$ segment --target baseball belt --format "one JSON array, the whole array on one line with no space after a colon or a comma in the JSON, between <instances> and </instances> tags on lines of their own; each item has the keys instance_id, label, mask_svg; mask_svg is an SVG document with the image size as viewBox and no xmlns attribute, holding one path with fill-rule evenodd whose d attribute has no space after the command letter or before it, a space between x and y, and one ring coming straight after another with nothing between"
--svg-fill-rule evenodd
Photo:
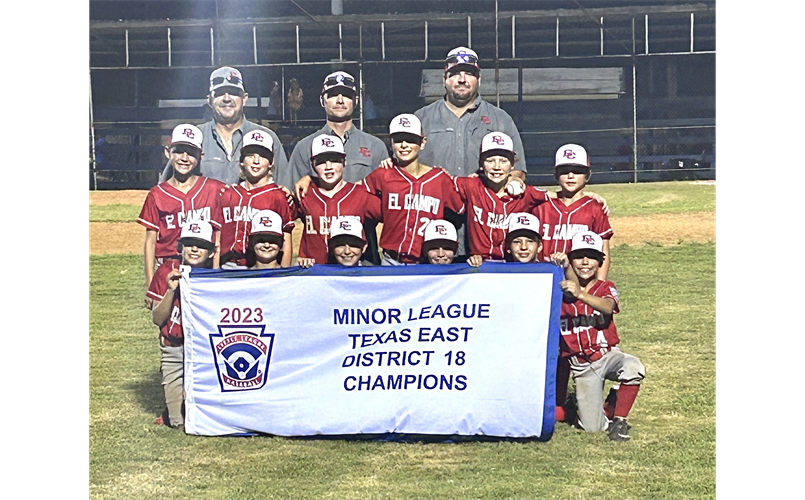
<instances>
[{"instance_id":1,"label":"baseball belt","mask_svg":"<svg viewBox=\"0 0 805 500\"><path fill-rule=\"evenodd\" d=\"M611 347L603 347L589 355L581 353L572 357L579 363L592 363L602 358L604 354L605 354L611 351Z\"/></svg>"}]
</instances>

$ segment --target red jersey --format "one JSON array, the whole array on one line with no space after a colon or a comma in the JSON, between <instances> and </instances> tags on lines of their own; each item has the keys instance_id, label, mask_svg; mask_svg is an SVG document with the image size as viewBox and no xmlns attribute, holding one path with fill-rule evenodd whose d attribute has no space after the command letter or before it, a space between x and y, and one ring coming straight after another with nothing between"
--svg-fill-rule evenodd
<instances>
[{"instance_id":1,"label":"red jersey","mask_svg":"<svg viewBox=\"0 0 805 500\"><path fill-rule=\"evenodd\" d=\"M328 263L328 243L329 225L333 217L340 216L353 216L359 218L362 224L366 218L379 220L381 215L379 198L370 194L359 186L352 183L346 182L339 191L331 197L324 195L315 183L311 184L306 196L301 200L298 212L299 217L305 222L298 253L299 258L312 258L318 263Z\"/></svg>"},{"instance_id":2,"label":"red jersey","mask_svg":"<svg viewBox=\"0 0 805 500\"><path fill-rule=\"evenodd\" d=\"M564 296L561 310L560 325L562 335L560 344L561 356L567 357L579 354L589 356L603 348L616 346L619 342L613 315L619 312L619 304L618 293L613 283L609 281L598 280L587 293L599 297L614 299L615 307L612 314L605 315L591 307L582 301Z\"/></svg>"},{"instance_id":3,"label":"red jersey","mask_svg":"<svg viewBox=\"0 0 805 500\"><path fill-rule=\"evenodd\" d=\"M180 346L183 342L183 330L181 322L181 311L179 289L177 286L174 296L173 302L169 319L164 325L160 326L160 333L165 341L165 345ZM171 259L166 261L157 268L145 296L154 300L154 308L158 302L162 300L168 289L167 281L167 275L174 269L179 269L181 262L176 259Z\"/></svg>"},{"instance_id":4,"label":"red jersey","mask_svg":"<svg viewBox=\"0 0 805 500\"><path fill-rule=\"evenodd\" d=\"M381 248L416 260L420 257L425 227L431 220L443 218L445 207L459 214L464 208L450 176L442 168L434 167L418 179L397 166L389 168L379 168L371 172L362 182L368 192L380 197L383 223L383 229L379 244Z\"/></svg>"},{"instance_id":5,"label":"red jersey","mask_svg":"<svg viewBox=\"0 0 805 500\"><path fill-rule=\"evenodd\" d=\"M455 187L464 204L467 215L467 231L470 255L480 255L485 260L504 260L507 229L510 215L517 212L530 212L537 206L547 200L547 192L532 186L527 185L524 194L514 199L507 194L499 198L496 193L487 187L480 177L469 178L463 177L455 177L454 182Z\"/></svg>"},{"instance_id":6,"label":"red jersey","mask_svg":"<svg viewBox=\"0 0 805 500\"><path fill-rule=\"evenodd\" d=\"M187 220L203 220L209 222L216 231L221 229L222 223L219 206L219 193L224 184L214 179L199 176L193 187L186 194L166 182L161 183L149 190L137 221L148 229L158 231L155 252L155 257L161 258L178 255L177 244L181 233L181 229Z\"/></svg>"},{"instance_id":7,"label":"red jersey","mask_svg":"<svg viewBox=\"0 0 805 500\"><path fill-rule=\"evenodd\" d=\"M273 181L266 185L250 190L240 184L228 185L221 191L220 198L221 217L223 221L223 226L221 232L221 263L228 261L240 261L239 264L245 264L245 258L248 248L251 220L255 213L260 210L272 210L280 216L283 222L283 231L290 233L294 228L294 222L295 217L291 218L291 209L288 204L284 191Z\"/></svg>"},{"instance_id":8,"label":"red jersey","mask_svg":"<svg viewBox=\"0 0 805 500\"><path fill-rule=\"evenodd\" d=\"M571 240L575 234L585 231L593 231L604 239L611 239L613 232L608 216L604 212L602 204L585 195L570 205L566 205L559 199L548 199L546 203L540 204L531 212L539 218L542 228L542 239L543 247L540 256L541 261L548 262L552 253L559 252L567 254L571 249Z\"/></svg>"}]
</instances>

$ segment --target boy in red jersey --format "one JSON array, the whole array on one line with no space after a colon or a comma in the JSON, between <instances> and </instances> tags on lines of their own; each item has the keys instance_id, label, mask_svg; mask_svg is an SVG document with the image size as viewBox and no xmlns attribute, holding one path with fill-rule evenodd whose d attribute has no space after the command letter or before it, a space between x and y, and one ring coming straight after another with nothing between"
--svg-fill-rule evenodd
<instances>
[{"instance_id":1,"label":"boy in red jersey","mask_svg":"<svg viewBox=\"0 0 805 500\"><path fill-rule=\"evenodd\" d=\"M421 254L422 263L437 264L452 264L458 250L458 236L454 225L449 221L442 219L433 219L426 227L424 232L423 243ZM482 264L483 260L480 256L471 256L467 261L468 265L474 267L478 267Z\"/></svg>"},{"instance_id":2,"label":"boy in red jersey","mask_svg":"<svg viewBox=\"0 0 805 500\"><path fill-rule=\"evenodd\" d=\"M306 195L298 204L298 215L305 223L299 247L297 264L305 269L316 263L327 263L329 251L328 244L329 226L334 217L350 216L363 223L366 218L375 219L380 218L380 200L355 184L347 182L343 179L343 172L346 155L342 140L336 136L323 134L315 137L311 145L310 160L315 175Z\"/></svg>"},{"instance_id":3,"label":"boy in red jersey","mask_svg":"<svg viewBox=\"0 0 805 500\"><path fill-rule=\"evenodd\" d=\"M286 234L283 229L283 224L281 216L272 210L261 210L255 213L251 221L248 250L246 258L249 269L278 269L282 267L280 263L283 255L283 246Z\"/></svg>"},{"instance_id":4,"label":"boy in red jersey","mask_svg":"<svg viewBox=\"0 0 805 500\"><path fill-rule=\"evenodd\" d=\"M176 250L182 228L188 219L203 220L211 223L217 232L222 226L218 207L219 193L224 184L216 180L201 176L199 165L202 154L202 133L196 126L188 124L181 124L173 129L169 145L165 147L165 153L173 172L172 177L149 190L137 221L146 228L144 251L144 267L147 288L153 279L155 268L167 259L179 260Z\"/></svg>"},{"instance_id":5,"label":"boy in red jersey","mask_svg":"<svg viewBox=\"0 0 805 500\"><path fill-rule=\"evenodd\" d=\"M160 424L165 424L174 427L183 428L183 348L184 340L181 319L181 305L178 285L181 275L180 264L195 268L210 267L215 250L212 224L205 221L189 220L182 228L177 246L182 261L171 259L158 268L146 294L152 305L152 320L160 329L161 364L162 382L167 410L156 421Z\"/></svg>"},{"instance_id":6,"label":"boy in red jersey","mask_svg":"<svg viewBox=\"0 0 805 500\"><path fill-rule=\"evenodd\" d=\"M240 160L242 182L230 185L221 191L220 201L223 223L221 234L221 268L247 268L246 255L248 250L250 225L253 215L260 210L272 210L281 216L285 235L282 247L282 267L289 267L292 259L292 233L294 224L285 193L273 180L272 171L274 167L274 143L272 137L259 129L244 134Z\"/></svg>"},{"instance_id":7,"label":"boy in red jersey","mask_svg":"<svg viewBox=\"0 0 805 500\"><path fill-rule=\"evenodd\" d=\"M484 260L504 261L506 253L506 234L510 214L517 212L529 212L548 199L548 193L544 190L527 185L520 180L514 180L511 176L516 160L514 142L509 136L501 132L491 132L482 138L479 163L482 175L471 177L454 177L454 184L467 212L467 234L470 255Z\"/></svg>"},{"instance_id":8,"label":"boy in red jersey","mask_svg":"<svg viewBox=\"0 0 805 500\"><path fill-rule=\"evenodd\" d=\"M586 150L581 146L574 144L566 144L558 149L555 156L555 175L560 187L558 197L540 205L533 212L542 223L543 228L542 232L543 248L540 260L547 263L555 252L567 254L573 235L583 231L593 231L603 239L605 259L598 272L598 279L606 279L611 262L609 244L613 233L608 216L608 211L602 201L594 195L585 193L584 189L591 176L590 161Z\"/></svg>"},{"instance_id":9,"label":"boy in red jersey","mask_svg":"<svg viewBox=\"0 0 805 500\"><path fill-rule=\"evenodd\" d=\"M551 259L555 264L564 266L566 278L559 284L564 293L560 323L562 332L560 344L561 356L569 360L576 392L579 425L588 432L608 431L609 439L616 441L630 440L627 418L636 398L641 382L645 376L645 368L637 357L625 353L618 347L619 339L613 316L619 312L619 298L614 283L598 278L599 270L605 259L603 239L594 231L584 231L573 236L569 254L555 253ZM611 418L606 413L603 398L604 382L607 378L620 385Z\"/></svg>"},{"instance_id":10,"label":"boy in red jersey","mask_svg":"<svg viewBox=\"0 0 805 500\"><path fill-rule=\"evenodd\" d=\"M576 144L566 144L558 149L555 155L555 175L560 187L558 198L552 198L540 205L533 211L542 223L542 232L543 246L540 257L541 262L549 262L553 253L567 254L573 235L583 231L593 231L603 238L604 260L598 271L598 279L606 280L610 266L610 239L613 233L608 216L608 210L602 199L593 194L584 191L591 174L590 162L586 149ZM566 359L560 358L557 369L557 402L572 411L572 402L564 404L566 398L570 369ZM557 420L561 421L563 408L557 405Z\"/></svg>"},{"instance_id":11,"label":"boy in red jersey","mask_svg":"<svg viewBox=\"0 0 805 500\"><path fill-rule=\"evenodd\" d=\"M383 252L382 265L418 264L420 260L425 227L432 219L443 219L445 208L460 214L463 207L450 177L442 168L428 166L419 162L419 153L427 143L419 120L414 114L401 114L392 119L389 128L394 164L391 168L379 168L370 173L362 182L368 192L380 198L383 224L383 229L379 244Z\"/></svg>"}]
</instances>

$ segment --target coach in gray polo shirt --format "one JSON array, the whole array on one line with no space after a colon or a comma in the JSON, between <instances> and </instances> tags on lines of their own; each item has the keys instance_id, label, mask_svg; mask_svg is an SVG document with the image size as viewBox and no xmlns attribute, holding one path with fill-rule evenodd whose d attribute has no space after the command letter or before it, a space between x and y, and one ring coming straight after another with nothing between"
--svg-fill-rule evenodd
<instances>
[{"instance_id":1,"label":"coach in gray polo shirt","mask_svg":"<svg viewBox=\"0 0 805 500\"><path fill-rule=\"evenodd\" d=\"M427 139L427 147L421 151L419 160L424 164L443 167L450 175L465 177L478 171L482 138L488 133L497 131L505 133L513 139L517 159L512 176L525 180L526 163L523 145L516 125L508 113L480 97L479 90L481 76L477 54L469 48L457 47L449 52L446 59L444 81L445 93L444 97L414 112L421 122ZM462 217L450 217L451 221L459 227L459 255L466 255L465 237Z\"/></svg>"},{"instance_id":2,"label":"coach in gray polo shirt","mask_svg":"<svg viewBox=\"0 0 805 500\"><path fill-rule=\"evenodd\" d=\"M303 198L311 181L311 175L315 175L310 162L311 147L314 137L323 134L337 136L343 141L346 157L343 173L343 180L354 183L360 181L380 165L381 161L389 157L387 147L382 140L355 127L353 123L353 112L358 99L358 88L353 76L343 71L337 71L325 77L320 97L320 103L325 110L326 122L323 128L302 139L296 144L289 161L297 198ZM376 225L375 221L365 220L364 226L368 247L363 258L376 265L380 264L377 241Z\"/></svg>"},{"instance_id":3,"label":"coach in gray polo shirt","mask_svg":"<svg viewBox=\"0 0 805 500\"><path fill-rule=\"evenodd\" d=\"M289 189L293 188L286 154L276 133L269 129L244 119L244 108L249 96L245 91L241 74L236 68L223 67L214 71L210 77L210 93L207 97L213 112L213 119L199 125L203 138L203 154L200 166L201 175L229 184L238 183L240 168L240 153L244 134L256 130L261 130L271 136L274 142L274 179L276 183ZM160 177L160 183L166 180L173 174L168 164Z\"/></svg>"}]
</instances>

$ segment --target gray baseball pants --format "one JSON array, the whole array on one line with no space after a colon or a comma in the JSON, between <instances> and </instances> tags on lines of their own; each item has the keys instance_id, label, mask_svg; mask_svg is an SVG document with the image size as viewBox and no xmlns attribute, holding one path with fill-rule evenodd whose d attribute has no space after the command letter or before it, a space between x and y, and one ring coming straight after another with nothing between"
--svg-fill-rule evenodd
<instances>
[{"instance_id":1,"label":"gray baseball pants","mask_svg":"<svg viewBox=\"0 0 805 500\"><path fill-rule=\"evenodd\" d=\"M183 346L174 347L172 346L161 346L161 363L162 383L166 405L168 410L170 425L175 427L184 423L182 414L183 394Z\"/></svg>"}]
</instances>

